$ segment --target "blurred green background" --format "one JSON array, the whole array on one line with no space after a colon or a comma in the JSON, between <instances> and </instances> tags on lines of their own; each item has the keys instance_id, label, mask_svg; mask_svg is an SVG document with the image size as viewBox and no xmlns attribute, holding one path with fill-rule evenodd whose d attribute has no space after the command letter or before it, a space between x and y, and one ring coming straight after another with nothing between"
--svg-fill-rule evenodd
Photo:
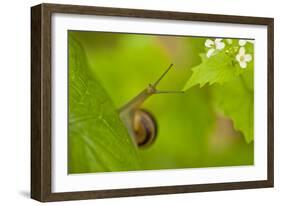
<instances>
[{"instance_id":1,"label":"blurred green background","mask_svg":"<svg viewBox=\"0 0 281 206\"><path fill-rule=\"evenodd\" d=\"M205 86L201 88L195 86L183 94L160 94L151 96L142 106L153 114L158 124L158 134L155 142L151 147L137 151L141 161L140 169L144 170L203 167L222 166L250 165L254 163L254 143L247 144L241 133L234 130L232 121L226 117L213 105L212 96L213 86ZM204 42L207 38L174 36L147 35L99 32L69 31L84 49L92 71L97 77L99 82L105 89L118 109L159 77L172 62L175 66L161 82L158 89L181 90L192 73L191 68L200 63L199 53L205 52Z\"/></svg>"}]
</instances>

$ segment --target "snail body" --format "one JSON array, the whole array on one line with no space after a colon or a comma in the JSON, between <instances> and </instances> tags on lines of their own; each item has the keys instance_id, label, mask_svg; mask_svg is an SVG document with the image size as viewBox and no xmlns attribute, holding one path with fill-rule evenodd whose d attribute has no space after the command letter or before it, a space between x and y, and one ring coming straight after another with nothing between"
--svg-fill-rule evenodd
<instances>
[{"instance_id":1,"label":"snail body","mask_svg":"<svg viewBox=\"0 0 281 206\"><path fill-rule=\"evenodd\" d=\"M156 87L160 81L172 67L172 63L169 67L154 84L149 84L147 88L146 88L126 104L120 108L119 113L121 119L127 128L129 134L132 138L137 148L146 148L152 145L156 138L158 129L156 119L153 114L146 110L141 107L145 100L154 94L167 93L184 93L181 91L169 91L157 90Z\"/></svg>"}]
</instances>

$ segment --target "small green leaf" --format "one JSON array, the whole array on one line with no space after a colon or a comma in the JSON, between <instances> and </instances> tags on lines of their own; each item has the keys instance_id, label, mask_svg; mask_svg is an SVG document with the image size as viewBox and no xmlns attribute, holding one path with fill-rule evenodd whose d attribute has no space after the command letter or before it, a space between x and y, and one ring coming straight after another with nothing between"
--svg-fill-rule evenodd
<instances>
[{"instance_id":1,"label":"small green leaf","mask_svg":"<svg viewBox=\"0 0 281 206\"><path fill-rule=\"evenodd\" d=\"M193 73L191 77L188 80L183 90L185 91L194 86L200 83L200 87L201 87L208 83L211 85L215 83L219 83L221 84L230 80L234 78L240 74L243 73L243 69L240 68L234 60L234 58L230 56L223 52L221 52L209 58L206 58L206 54L201 54L202 63L192 69Z\"/></svg>"},{"instance_id":2,"label":"small green leaf","mask_svg":"<svg viewBox=\"0 0 281 206\"><path fill-rule=\"evenodd\" d=\"M139 160L137 152L127 131L120 119L117 111L112 101L104 89L99 83L89 67L84 51L80 44L69 34L69 98L68 143L68 173L75 173L99 172L114 171L122 171L135 170L139 169Z\"/></svg>"},{"instance_id":3,"label":"small green leaf","mask_svg":"<svg viewBox=\"0 0 281 206\"><path fill-rule=\"evenodd\" d=\"M213 95L214 101L217 107L221 109L225 115L232 119L235 129L242 132L244 136L247 143L253 142L254 136L254 102L253 79L253 70L248 69L248 71L232 80L221 85L216 84L213 88Z\"/></svg>"}]
</instances>

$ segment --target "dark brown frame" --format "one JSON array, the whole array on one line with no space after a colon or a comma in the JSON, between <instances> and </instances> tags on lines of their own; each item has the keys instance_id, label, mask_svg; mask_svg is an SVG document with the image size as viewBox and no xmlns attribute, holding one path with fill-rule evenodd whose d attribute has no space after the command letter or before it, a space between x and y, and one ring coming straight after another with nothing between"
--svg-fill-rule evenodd
<instances>
[{"instance_id":1,"label":"dark brown frame","mask_svg":"<svg viewBox=\"0 0 281 206\"><path fill-rule=\"evenodd\" d=\"M273 74L274 18L269 18L221 15L160 11L112 8L83 6L50 4L41 4L31 8L31 197L42 202L53 201L73 200L99 198L148 195L212 191L257 188L273 187L274 181L274 122L274 91ZM192 185L155 187L127 189L106 190L56 193L52 193L51 188L51 119L52 121L51 109L51 17L53 13L64 13L86 15L117 16L124 17L150 18L159 19L179 20L232 23L259 25L266 25L268 33L268 61L267 65L268 85L268 130L267 135L268 141L267 156L268 154L267 173L267 180L259 181L254 181L223 183Z\"/></svg>"}]
</instances>

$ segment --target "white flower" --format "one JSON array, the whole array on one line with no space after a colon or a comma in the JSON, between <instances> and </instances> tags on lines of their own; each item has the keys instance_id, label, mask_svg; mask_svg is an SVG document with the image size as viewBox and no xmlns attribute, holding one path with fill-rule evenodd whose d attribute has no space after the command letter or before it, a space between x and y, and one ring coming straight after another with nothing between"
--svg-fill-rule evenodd
<instances>
[{"instance_id":1,"label":"white flower","mask_svg":"<svg viewBox=\"0 0 281 206\"><path fill-rule=\"evenodd\" d=\"M214 41L209 39L207 39L205 43L205 45L208 49L209 47L209 49L206 55L208 58L212 56L212 54L213 56L215 52L221 50L225 47L225 45L222 41L222 39L215 39Z\"/></svg>"},{"instance_id":2,"label":"white flower","mask_svg":"<svg viewBox=\"0 0 281 206\"><path fill-rule=\"evenodd\" d=\"M240 47L239 52L236 56L236 59L239 63L241 68L245 69L247 66L247 62L250 62L252 59L252 55L250 54L246 54L245 49L244 47Z\"/></svg>"},{"instance_id":3,"label":"white flower","mask_svg":"<svg viewBox=\"0 0 281 206\"><path fill-rule=\"evenodd\" d=\"M253 44L254 44L254 40L241 40L243 39L239 40L239 45L241 46L245 46L246 43L249 42Z\"/></svg>"}]
</instances>

